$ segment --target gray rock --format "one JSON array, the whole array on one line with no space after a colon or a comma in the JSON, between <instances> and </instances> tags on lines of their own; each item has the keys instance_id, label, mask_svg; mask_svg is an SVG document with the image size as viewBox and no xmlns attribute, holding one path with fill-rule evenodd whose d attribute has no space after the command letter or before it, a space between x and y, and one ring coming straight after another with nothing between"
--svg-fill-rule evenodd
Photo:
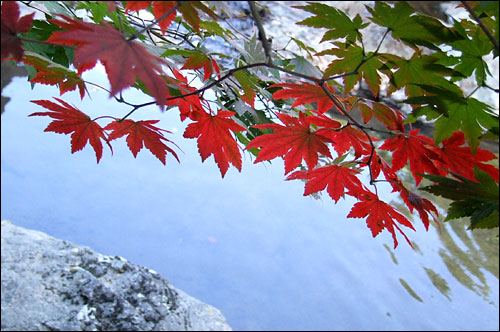
<instances>
[{"instance_id":1,"label":"gray rock","mask_svg":"<svg viewBox=\"0 0 500 332\"><path fill-rule=\"evenodd\" d=\"M224 331L232 330L219 310L196 299L175 288L154 271L133 264L118 256L112 257L99 254L86 247L78 246L37 231L29 230L13 225L7 221L1 221L1 330L107 330L112 331L143 330L209 330Z\"/></svg>"}]
</instances>

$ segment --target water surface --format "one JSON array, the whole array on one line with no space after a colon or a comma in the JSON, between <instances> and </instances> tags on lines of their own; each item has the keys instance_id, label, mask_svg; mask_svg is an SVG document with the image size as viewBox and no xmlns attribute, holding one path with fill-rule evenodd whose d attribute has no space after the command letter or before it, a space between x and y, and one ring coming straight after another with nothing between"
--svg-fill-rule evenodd
<instances>
[{"instance_id":1,"label":"water surface","mask_svg":"<svg viewBox=\"0 0 500 332\"><path fill-rule=\"evenodd\" d=\"M411 249L400 235L400 246L394 251L391 235L386 232L373 239L363 219L346 219L354 201L349 198L336 204L326 195L320 200L302 196L304 183L284 181L282 162L254 165L251 157L245 154L242 173L231 167L223 180L211 156L204 164L197 153L196 141L181 138L186 124L179 122L177 110L161 113L155 106L137 111L136 119L161 119L160 127L174 131L169 137L181 147L180 164L168 155L166 167L147 150L141 151L135 160L122 139L115 143L113 157L105 145L103 159L97 165L93 150L88 146L82 151L70 154L70 136L42 132L50 121L47 117L26 117L31 113L43 110L29 99L49 99L60 94L54 87L36 86L32 92L25 78L17 78L3 92L13 99L6 107L1 123L1 217L21 226L46 232L50 235L83 245L108 255L119 255L135 263L154 269L180 289L222 310L230 325L239 330L498 330L498 240L488 232L470 234L461 223L444 224L440 233L433 227L426 233L417 216L415 224L417 232L407 231L416 249ZM76 91L61 97L93 117L106 114L122 117L130 108L108 99L107 94L91 90L92 100L80 101ZM90 72L87 77L93 81L103 80L98 72ZM140 104L142 97L129 92L124 95Z\"/></svg>"}]
</instances>

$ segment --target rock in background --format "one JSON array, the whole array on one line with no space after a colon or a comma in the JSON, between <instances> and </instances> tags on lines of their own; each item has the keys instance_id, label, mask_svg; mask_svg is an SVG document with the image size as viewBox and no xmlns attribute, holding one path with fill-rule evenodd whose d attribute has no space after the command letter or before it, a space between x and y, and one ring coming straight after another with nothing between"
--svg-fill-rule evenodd
<instances>
[{"instance_id":1,"label":"rock in background","mask_svg":"<svg viewBox=\"0 0 500 332\"><path fill-rule=\"evenodd\" d=\"M7 221L1 221L1 330L107 330L111 331L142 330L214 330L219 331L231 329L218 309L203 303L175 288L154 271L133 264L118 256L112 257L99 254L86 247L78 246L62 240L56 239L44 233L16 226Z\"/></svg>"}]
</instances>

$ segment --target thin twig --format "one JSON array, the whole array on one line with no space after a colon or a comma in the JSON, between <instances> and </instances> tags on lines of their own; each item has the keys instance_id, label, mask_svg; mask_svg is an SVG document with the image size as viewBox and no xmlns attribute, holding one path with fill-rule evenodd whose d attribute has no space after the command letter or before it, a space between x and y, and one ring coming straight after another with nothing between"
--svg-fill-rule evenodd
<instances>
[{"instance_id":1,"label":"thin twig","mask_svg":"<svg viewBox=\"0 0 500 332\"><path fill-rule=\"evenodd\" d=\"M275 69L289 74L295 76L309 80L317 83L321 86L325 85L325 80L314 77L309 76L299 73L288 70L272 64L262 62L260 63L255 63L231 69L223 76L217 80L214 81L197 90L184 94L176 96L166 98L167 101L178 99L200 94L227 79L235 73L239 71L248 69L256 67L266 67ZM329 96L334 102L337 107L348 117L350 117L346 112L345 107L342 103L325 88ZM129 105L135 107L132 111L120 120L123 120L139 108L155 104L156 101L146 103L137 105ZM330 79L343 77L344 76L350 75L353 73L347 73L330 78ZM358 123L353 119L351 120L356 123ZM356 125L361 126L359 123Z\"/></svg>"},{"instance_id":2,"label":"thin twig","mask_svg":"<svg viewBox=\"0 0 500 332\"><path fill-rule=\"evenodd\" d=\"M257 8L254 1L248 1L252 15L259 32L258 36L263 46L266 58L268 64L272 64L271 52L271 48L267 39L264 28L262 24L261 18Z\"/></svg>"},{"instance_id":3,"label":"thin twig","mask_svg":"<svg viewBox=\"0 0 500 332\"><path fill-rule=\"evenodd\" d=\"M377 50L375 50L373 55L377 54L384 40L388 33L389 33L390 29L388 28L385 32L376 49Z\"/></svg>"},{"instance_id":4,"label":"thin twig","mask_svg":"<svg viewBox=\"0 0 500 332\"><path fill-rule=\"evenodd\" d=\"M498 53L499 50L500 51L498 42L491 33L488 29L483 23L474 11L467 2L468 1L461 1L461 2L474 19L475 19L481 28L486 34L495 47Z\"/></svg>"}]
</instances>

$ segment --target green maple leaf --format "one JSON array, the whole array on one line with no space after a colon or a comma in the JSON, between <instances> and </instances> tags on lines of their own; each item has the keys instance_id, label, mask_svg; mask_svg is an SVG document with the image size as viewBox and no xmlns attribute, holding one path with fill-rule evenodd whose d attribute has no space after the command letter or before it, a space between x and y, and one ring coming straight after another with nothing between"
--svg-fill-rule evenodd
<instances>
[{"instance_id":1,"label":"green maple leaf","mask_svg":"<svg viewBox=\"0 0 500 332\"><path fill-rule=\"evenodd\" d=\"M381 2L375 2L374 8L366 7L368 11L372 14L371 20L378 25L383 26L388 28L392 31L394 38L399 38L399 32L405 30L411 22L411 16L414 12L413 8L407 3L403 1L399 1L394 7L392 7L385 3Z\"/></svg>"},{"instance_id":2,"label":"green maple leaf","mask_svg":"<svg viewBox=\"0 0 500 332\"><path fill-rule=\"evenodd\" d=\"M462 75L455 71L437 63L440 59L438 57L430 55L422 55L416 52L409 60L400 58L398 59L391 58L390 62L393 67L398 69L392 74L391 81L388 91L388 95L399 89L404 88L407 96L410 97L425 95L426 91L419 86L423 84L438 86L459 94L461 90L444 76L449 76L453 77Z\"/></svg>"},{"instance_id":3,"label":"green maple leaf","mask_svg":"<svg viewBox=\"0 0 500 332\"><path fill-rule=\"evenodd\" d=\"M484 130L483 128L488 129L498 126L498 117L496 117L491 113L492 109L489 105L483 103L474 98L464 99L464 103L453 104L449 105L450 110L447 116L443 115L438 118L435 124L435 141L439 142L451 136L453 132L460 130L464 132L467 141L474 152L479 144L481 136Z\"/></svg>"},{"instance_id":4,"label":"green maple leaf","mask_svg":"<svg viewBox=\"0 0 500 332\"><path fill-rule=\"evenodd\" d=\"M358 75L351 75L343 77L344 83L344 92L349 92L354 86L357 83L364 79L374 95L377 96L380 90L381 77L378 71L385 67L384 65L383 58L371 52L365 55L362 48L356 45L350 45L346 48L341 47L347 45L338 42L336 45L341 46L340 48L326 50L320 53L320 55L327 54L331 54L341 58L331 62L325 71L324 77L328 77L337 74L349 73L352 72L357 71Z\"/></svg>"},{"instance_id":5,"label":"green maple leaf","mask_svg":"<svg viewBox=\"0 0 500 332\"><path fill-rule=\"evenodd\" d=\"M458 218L467 217L471 217L470 229L479 228L490 228L499 227L498 210L499 212L499 188L497 183L486 173L476 168L475 171L475 177L479 182L473 181L455 173L451 172L457 180L451 178L427 174L422 176L438 184L425 187L421 189L436 195L453 200L448 211L446 221Z\"/></svg>"},{"instance_id":6,"label":"green maple leaf","mask_svg":"<svg viewBox=\"0 0 500 332\"><path fill-rule=\"evenodd\" d=\"M487 74L491 75L487 64L482 57L490 53L492 49L492 42L478 29L474 34L472 39L469 39L457 41L450 44L453 48L462 52L460 59L460 63L454 67L455 70L460 72L466 76L471 76L475 69L475 74L478 85L482 85L485 83Z\"/></svg>"},{"instance_id":7,"label":"green maple leaf","mask_svg":"<svg viewBox=\"0 0 500 332\"><path fill-rule=\"evenodd\" d=\"M394 7L391 7L387 4L382 2L376 2L374 8L367 7L368 11L373 15L370 19L377 24L388 28L391 32L393 37L402 41L416 49L416 45L424 46L439 51L438 45L451 42L462 38L461 36L453 30L446 27L438 20L429 16L418 14L414 16L414 10L407 2L401 1L396 3Z\"/></svg>"},{"instance_id":8,"label":"green maple leaf","mask_svg":"<svg viewBox=\"0 0 500 332\"><path fill-rule=\"evenodd\" d=\"M337 9L321 3L313 3L305 6L299 6L293 7L302 9L316 15L296 23L296 24L319 28L325 28L329 29L323 36L321 42L328 40L333 40L345 37L348 42L352 43L357 40L361 40L361 35L359 30L367 26L370 23L364 23L358 13L352 21L345 13Z\"/></svg>"},{"instance_id":9,"label":"green maple leaf","mask_svg":"<svg viewBox=\"0 0 500 332\"><path fill-rule=\"evenodd\" d=\"M471 97L465 98L459 93L436 86L421 84L415 84L421 89L430 95L411 97L404 101L406 103L424 105L412 112L412 119L422 115L426 115L428 120L436 119L434 137L436 144L451 136L455 132L461 130L464 134L473 151L478 147L483 131L492 129L498 127L498 116L495 116L491 107Z\"/></svg>"}]
</instances>

